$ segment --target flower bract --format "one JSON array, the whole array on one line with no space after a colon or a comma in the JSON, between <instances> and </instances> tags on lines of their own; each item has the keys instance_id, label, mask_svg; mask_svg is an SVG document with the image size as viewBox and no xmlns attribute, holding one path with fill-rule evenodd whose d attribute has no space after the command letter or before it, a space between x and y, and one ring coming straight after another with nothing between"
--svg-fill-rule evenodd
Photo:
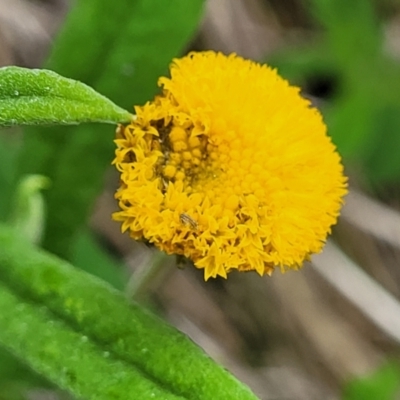
<instances>
[{"instance_id":1,"label":"flower bract","mask_svg":"<svg viewBox=\"0 0 400 400\"><path fill-rule=\"evenodd\" d=\"M182 255L192 260L197 268L204 269L205 279L218 276L227 277L228 272L234 270L244 271L255 270L261 275L271 274L275 267L298 269L311 254L319 252L337 219L346 189L346 180L340 158L326 131L321 115L299 92L299 88L291 86L272 69L232 54L228 56L210 51L195 53L174 61L171 66L171 77L160 77L161 94L143 106L135 108L137 118L126 126L119 126L116 141L117 148L114 162L121 176L121 185L116 194L120 209L113 218L122 222L122 229L136 239L145 239L167 253Z\"/></svg>"}]
</instances>

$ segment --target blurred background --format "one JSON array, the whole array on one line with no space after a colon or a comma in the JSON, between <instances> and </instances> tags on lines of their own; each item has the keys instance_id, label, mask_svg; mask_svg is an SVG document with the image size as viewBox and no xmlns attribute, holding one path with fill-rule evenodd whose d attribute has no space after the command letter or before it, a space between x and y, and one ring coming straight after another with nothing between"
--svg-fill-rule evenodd
<instances>
[{"instance_id":1,"label":"blurred background","mask_svg":"<svg viewBox=\"0 0 400 400\"><path fill-rule=\"evenodd\" d=\"M174 268L175 258L166 258L163 275L149 280L137 294L136 298L186 333L210 355L250 386L262 400L400 399L400 151L400 2L395 0L171 0L164 2L153 0L77 0L0 0L0 66L44 67L89 84L127 110L150 99L157 91L157 77L167 73L170 60L193 50L211 49L239 55L272 65L320 108L329 127L329 132L343 157L351 188L339 222L324 252L314 258L301 271L261 278L254 273L242 274L231 273L228 279L203 280L203 272L192 267ZM110 165L113 158L113 127L93 125L64 128L56 127L0 130L0 220L7 220L14 203L15 189L20 179L27 174L40 173L52 179L51 187L44 192L47 215L43 247L107 281L129 295L146 265L157 260L156 251L121 234L119 224L111 220L111 213L117 208L113 197L119 178ZM68 399L0 348L0 400L23 400Z\"/></svg>"}]
</instances>

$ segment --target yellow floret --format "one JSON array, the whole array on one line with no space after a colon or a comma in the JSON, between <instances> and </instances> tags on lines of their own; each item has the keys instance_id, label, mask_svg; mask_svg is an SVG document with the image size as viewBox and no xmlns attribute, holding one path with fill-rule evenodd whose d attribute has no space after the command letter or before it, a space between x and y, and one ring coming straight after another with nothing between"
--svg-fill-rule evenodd
<instances>
[{"instance_id":1,"label":"yellow floret","mask_svg":"<svg viewBox=\"0 0 400 400\"><path fill-rule=\"evenodd\" d=\"M167 165L164 169L163 174L165 178L172 179L176 175L176 171L177 171L175 166L171 165Z\"/></svg>"}]
</instances>

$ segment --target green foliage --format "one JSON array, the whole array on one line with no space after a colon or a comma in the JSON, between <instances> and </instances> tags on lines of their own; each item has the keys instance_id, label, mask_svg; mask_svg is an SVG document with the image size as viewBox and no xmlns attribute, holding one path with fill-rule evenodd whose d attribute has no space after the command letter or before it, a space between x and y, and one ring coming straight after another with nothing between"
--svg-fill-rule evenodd
<instances>
[{"instance_id":1,"label":"green foliage","mask_svg":"<svg viewBox=\"0 0 400 400\"><path fill-rule=\"evenodd\" d=\"M314 44L306 48L284 51L269 60L286 77L300 85L304 85L313 78L331 80L333 92L328 104L322 108L328 125L330 135L347 163L358 165L367 175L371 182L391 183L400 177L400 159L398 155L400 120L400 102L398 93L400 92L400 66L384 54L383 30L372 0L309 0L311 12L324 31L319 40Z\"/></svg>"},{"instance_id":2,"label":"green foliage","mask_svg":"<svg viewBox=\"0 0 400 400\"><path fill-rule=\"evenodd\" d=\"M48 187L49 183L48 179L39 175L31 175L24 178L17 187L15 198L13 202L13 207L9 221L10 225L14 227L19 233L27 238L33 243L40 243L45 219L45 205L40 190Z\"/></svg>"},{"instance_id":3,"label":"green foliage","mask_svg":"<svg viewBox=\"0 0 400 400\"><path fill-rule=\"evenodd\" d=\"M14 196L13 192L15 184L17 173L18 151L19 153L20 146L17 140L13 137L8 137L5 135L5 131L0 130L0 207L0 220L5 220L9 214L12 200Z\"/></svg>"},{"instance_id":4,"label":"green foliage","mask_svg":"<svg viewBox=\"0 0 400 400\"><path fill-rule=\"evenodd\" d=\"M173 57L180 54L196 30L203 7L203 0L173 0L162 2L155 0L126 0L115 3L103 0L81 0L73 7L46 66L66 76L83 81L124 107L128 108L151 99L155 92L158 77L166 72ZM113 157L113 145L114 130L103 126L86 125L73 128L41 129L33 128L27 129L21 157L20 174L36 173L48 176L52 182L52 186L45 194L48 204L49 219L44 241L44 247L57 254L70 259L78 229L84 224L94 199L103 185L105 172Z\"/></svg>"},{"instance_id":5,"label":"green foliage","mask_svg":"<svg viewBox=\"0 0 400 400\"><path fill-rule=\"evenodd\" d=\"M11 229L0 226L0 327L0 342L17 355L25 360L37 371L78 397L97 400L125 399L148 399L155 398L176 399L181 398L197 400L216 399L257 399L249 390L210 359L186 337L137 305L128 303L122 295L101 281L32 246Z\"/></svg>"},{"instance_id":6,"label":"green foliage","mask_svg":"<svg viewBox=\"0 0 400 400\"><path fill-rule=\"evenodd\" d=\"M85 336L79 334L62 322L58 320L45 310L20 298L0 283L0 305L3 311L0 315L0 322L3 328L0 334L0 342L31 365L30 366L79 398L98 400L120 400L162 398L169 400L177 400L182 397L176 396L160 387L157 382L153 382L136 368L110 356L109 352L103 350Z\"/></svg>"},{"instance_id":7,"label":"green foliage","mask_svg":"<svg viewBox=\"0 0 400 400\"><path fill-rule=\"evenodd\" d=\"M395 400L399 398L400 394L400 366L395 363L387 363L369 376L361 378L355 379L348 383L344 389L343 400Z\"/></svg>"},{"instance_id":8,"label":"green foliage","mask_svg":"<svg viewBox=\"0 0 400 400\"><path fill-rule=\"evenodd\" d=\"M1 110L0 119L0 126L25 125L48 125L52 124L63 125L68 125L86 122L119 123L128 122L132 119L132 115L114 104L108 99L96 92L91 88L79 82L62 77L52 71L14 67L2 67L0 71L0 106Z\"/></svg>"},{"instance_id":9,"label":"green foliage","mask_svg":"<svg viewBox=\"0 0 400 400\"><path fill-rule=\"evenodd\" d=\"M50 386L44 379L35 374L25 365L21 362L17 360L8 352L2 348L0 348L0 400L26 400L26 392L35 388L46 388Z\"/></svg>"},{"instance_id":10,"label":"green foliage","mask_svg":"<svg viewBox=\"0 0 400 400\"><path fill-rule=\"evenodd\" d=\"M123 265L104 251L94 236L88 229L82 229L78 234L73 246L72 251L71 262L76 266L104 280L116 288L122 291L124 289L129 278L128 274Z\"/></svg>"}]
</instances>

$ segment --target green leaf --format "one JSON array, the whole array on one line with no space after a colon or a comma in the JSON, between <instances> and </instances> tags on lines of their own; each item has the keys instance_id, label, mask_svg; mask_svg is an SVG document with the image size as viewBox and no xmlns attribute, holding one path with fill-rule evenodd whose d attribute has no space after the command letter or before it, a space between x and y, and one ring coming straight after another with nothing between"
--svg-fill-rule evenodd
<instances>
[{"instance_id":1,"label":"green leaf","mask_svg":"<svg viewBox=\"0 0 400 400\"><path fill-rule=\"evenodd\" d=\"M25 394L30 390L37 388L49 388L49 383L35 373L29 368L18 360L10 353L4 349L0 347L0 400L26 400Z\"/></svg>"},{"instance_id":2,"label":"green leaf","mask_svg":"<svg viewBox=\"0 0 400 400\"><path fill-rule=\"evenodd\" d=\"M41 195L40 190L47 188L51 182L46 177L39 175L29 175L22 180L18 185L9 222L19 233L27 238L33 243L37 244L40 243L45 222L45 206L42 194Z\"/></svg>"},{"instance_id":3,"label":"green leaf","mask_svg":"<svg viewBox=\"0 0 400 400\"><path fill-rule=\"evenodd\" d=\"M15 135L9 135L4 128L0 132L0 186L1 190L0 201L0 220L5 220L9 215L11 205L17 178L18 154L20 147L20 142Z\"/></svg>"},{"instance_id":4,"label":"green leaf","mask_svg":"<svg viewBox=\"0 0 400 400\"><path fill-rule=\"evenodd\" d=\"M17 234L8 228L0 226L0 284L0 307L2 311L0 318L0 341L20 357L25 359L31 366L59 385L85 398L92 399L118 399L183 398L193 400L256 400L255 395L223 368L217 365L186 337L135 303L129 304L122 294L103 282L36 248L19 238ZM151 390L157 395L148 396Z\"/></svg>"},{"instance_id":5,"label":"green leaf","mask_svg":"<svg viewBox=\"0 0 400 400\"><path fill-rule=\"evenodd\" d=\"M399 398L400 392L400 368L398 364L393 362L385 364L372 374L364 377L351 380L344 388L343 400L394 400Z\"/></svg>"},{"instance_id":6,"label":"green leaf","mask_svg":"<svg viewBox=\"0 0 400 400\"><path fill-rule=\"evenodd\" d=\"M327 44L330 50L345 67L357 69L360 62L368 62L377 57L380 56L383 33L378 22L374 2L371 0L353 0L350 2L347 0L309 0L311 10L316 18L326 29Z\"/></svg>"},{"instance_id":7,"label":"green leaf","mask_svg":"<svg viewBox=\"0 0 400 400\"><path fill-rule=\"evenodd\" d=\"M394 105L386 103L384 107L380 107L377 113L373 126L375 135L369 156L365 161L369 172L370 178L375 182L396 182L400 174L400 163L398 151L400 147L400 109L398 104Z\"/></svg>"},{"instance_id":8,"label":"green leaf","mask_svg":"<svg viewBox=\"0 0 400 400\"><path fill-rule=\"evenodd\" d=\"M122 290L124 289L128 280L128 273L122 264L122 262L119 262L104 250L90 231L83 229L78 235L74 243L71 260L74 266L81 268L90 273L104 280L117 289Z\"/></svg>"},{"instance_id":9,"label":"green leaf","mask_svg":"<svg viewBox=\"0 0 400 400\"><path fill-rule=\"evenodd\" d=\"M153 382L136 368L112 357L109 352L104 351L89 339L57 319L44 309L21 298L0 283L0 306L2 310L0 317L0 324L2 328L0 334L0 342L18 356L24 359L31 367L74 395L81 399L106 400L125 400L162 398L168 400L177 400L182 398L160 387L157 382Z\"/></svg>"},{"instance_id":10,"label":"green leaf","mask_svg":"<svg viewBox=\"0 0 400 400\"><path fill-rule=\"evenodd\" d=\"M118 123L129 122L133 115L117 106L108 99L84 84L61 76L51 71L16 67L2 67L0 71L0 126L27 125L68 125L86 122Z\"/></svg>"}]
</instances>

